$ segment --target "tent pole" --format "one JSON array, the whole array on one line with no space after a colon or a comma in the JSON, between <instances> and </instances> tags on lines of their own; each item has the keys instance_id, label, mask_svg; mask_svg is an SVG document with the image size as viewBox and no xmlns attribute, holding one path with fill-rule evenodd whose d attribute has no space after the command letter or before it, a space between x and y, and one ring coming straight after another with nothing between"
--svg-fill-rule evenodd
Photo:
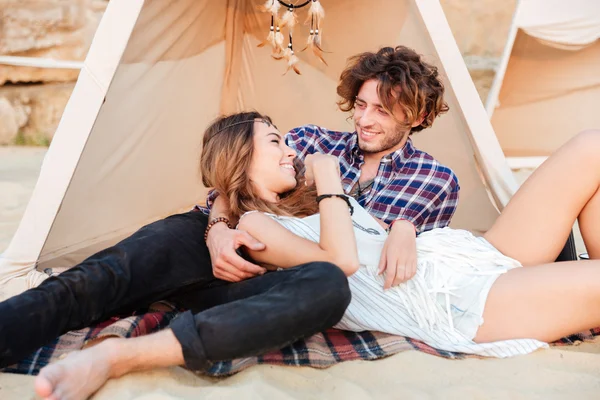
<instances>
[{"instance_id":1,"label":"tent pole","mask_svg":"<svg viewBox=\"0 0 600 400\"><path fill-rule=\"evenodd\" d=\"M515 11L512 20L507 40L492 84L486 100L485 107L489 118L491 119L497 104L500 91L514 44L519 27L518 26L518 16L521 4L521 0L517 0Z\"/></svg>"}]
</instances>

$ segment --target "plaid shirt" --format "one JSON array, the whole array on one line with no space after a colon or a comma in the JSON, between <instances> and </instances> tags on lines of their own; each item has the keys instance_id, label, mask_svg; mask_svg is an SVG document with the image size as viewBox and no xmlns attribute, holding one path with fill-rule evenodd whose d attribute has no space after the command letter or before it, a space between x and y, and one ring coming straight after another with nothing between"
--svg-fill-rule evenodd
<instances>
[{"instance_id":1,"label":"plaid shirt","mask_svg":"<svg viewBox=\"0 0 600 400\"><path fill-rule=\"evenodd\" d=\"M413 223L418 232L444 227L448 225L456 209L460 187L457 178L452 170L442 165L428 154L415 148L409 139L404 147L382 158L378 171L371 188L356 199L369 213L388 224L398 219L406 219ZM302 160L309 154L318 152L333 155L340 160L340 168L344 191L348 194L359 180L361 166L364 164L364 157L358 146L357 136L355 132L336 132L312 125L307 125L294 129L286 135L286 143L297 152L297 156Z\"/></svg>"},{"instance_id":2,"label":"plaid shirt","mask_svg":"<svg viewBox=\"0 0 600 400\"><path fill-rule=\"evenodd\" d=\"M388 224L398 219L406 219L413 223L418 232L444 227L448 225L456 209L460 187L457 178L452 170L442 165L428 154L415 148L409 139L404 147L382 158L380 166L371 188L363 193L357 200L369 213ZM360 168L364 163L364 158L358 146L356 133L332 131L312 125L306 125L290 131L286 136L286 143L297 152L297 156L302 160L309 154L318 152L336 156L340 161L341 177L345 193L349 193L359 180ZM216 196L212 191L207 198L207 207L198 207L207 214Z\"/></svg>"}]
</instances>

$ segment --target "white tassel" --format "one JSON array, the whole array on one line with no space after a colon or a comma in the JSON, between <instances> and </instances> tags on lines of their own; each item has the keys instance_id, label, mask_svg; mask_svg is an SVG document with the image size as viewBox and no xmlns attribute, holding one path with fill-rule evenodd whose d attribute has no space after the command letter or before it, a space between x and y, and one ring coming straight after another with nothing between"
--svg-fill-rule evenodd
<instances>
[{"instance_id":1,"label":"white tassel","mask_svg":"<svg viewBox=\"0 0 600 400\"><path fill-rule=\"evenodd\" d=\"M280 26L282 27L286 26L290 28L288 29L293 29L293 28L297 23L297 17L293 9L289 8L285 13L281 19L280 22Z\"/></svg>"}]
</instances>

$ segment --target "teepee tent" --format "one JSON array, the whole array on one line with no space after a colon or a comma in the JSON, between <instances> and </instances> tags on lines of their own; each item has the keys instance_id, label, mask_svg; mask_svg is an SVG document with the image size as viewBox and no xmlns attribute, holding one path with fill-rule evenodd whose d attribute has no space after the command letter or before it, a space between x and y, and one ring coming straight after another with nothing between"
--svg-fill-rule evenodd
<instances>
[{"instance_id":1,"label":"teepee tent","mask_svg":"<svg viewBox=\"0 0 600 400\"><path fill-rule=\"evenodd\" d=\"M111 0L99 27L81 73L44 162L38 182L21 223L8 249L0 257L0 284L4 284L4 298L38 284L47 276L43 271L50 267L56 272L68 268L102 248L112 244L143 225L201 202L207 190L201 186L197 168L202 131L217 114L253 108L271 116L282 131L307 123L315 123L332 129L352 130L346 115L335 108L337 81L349 55L400 44L412 47L440 68L446 87L450 112L437 120L432 128L414 135L416 144L456 171L462 188L459 208L452 224L478 232L486 231L515 190L515 183L437 0L323 0L325 11L323 46L328 67L309 54L299 52L301 77L291 72L284 75L285 65L271 58L269 49L256 47L269 33L270 18L256 9L262 0ZM294 33L304 41L309 28L300 25Z\"/></svg>"},{"instance_id":2,"label":"teepee tent","mask_svg":"<svg viewBox=\"0 0 600 400\"><path fill-rule=\"evenodd\" d=\"M507 156L518 157L546 157L581 130L600 127L600 114L597 109L600 101L600 1L586 0L521 0L518 4L502 61L491 89L486 106L502 148Z\"/></svg>"}]
</instances>

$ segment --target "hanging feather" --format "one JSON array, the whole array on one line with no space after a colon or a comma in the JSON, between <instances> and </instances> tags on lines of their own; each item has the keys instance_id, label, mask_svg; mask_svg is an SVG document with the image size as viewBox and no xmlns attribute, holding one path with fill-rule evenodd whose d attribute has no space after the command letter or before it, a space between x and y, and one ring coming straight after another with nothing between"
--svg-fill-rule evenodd
<instances>
[{"instance_id":1,"label":"hanging feather","mask_svg":"<svg viewBox=\"0 0 600 400\"><path fill-rule=\"evenodd\" d=\"M317 30L316 28L314 36L312 49L314 54L326 65L328 66L327 62L324 59L322 55L322 54L326 52L322 49L321 44L321 33L318 28Z\"/></svg>"},{"instance_id":2,"label":"hanging feather","mask_svg":"<svg viewBox=\"0 0 600 400\"><path fill-rule=\"evenodd\" d=\"M327 66L329 66L325 60L322 55L324 51L321 47L321 38L318 30L311 29L307 40L307 44L305 48L300 51L302 52L306 50L310 49L317 58Z\"/></svg>"},{"instance_id":3,"label":"hanging feather","mask_svg":"<svg viewBox=\"0 0 600 400\"><path fill-rule=\"evenodd\" d=\"M259 10L263 12L267 12L271 13L276 18L281 5L278 0L266 0L265 4L263 6L259 6Z\"/></svg>"},{"instance_id":4,"label":"hanging feather","mask_svg":"<svg viewBox=\"0 0 600 400\"><path fill-rule=\"evenodd\" d=\"M310 7L308 11L307 19L305 22L306 25L310 22L314 23L315 28L319 29L320 25L322 19L323 20L325 16L324 10L319 0L312 0Z\"/></svg>"},{"instance_id":5,"label":"hanging feather","mask_svg":"<svg viewBox=\"0 0 600 400\"><path fill-rule=\"evenodd\" d=\"M295 13L293 8L290 7L284 14L281 19L280 22L280 26L282 27L286 26L290 29L293 29L294 27L297 23L297 17Z\"/></svg>"},{"instance_id":6,"label":"hanging feather","mask_svg":"<svg viewBox=\"0 0 600 400\"><path fill-rule=\"evenodd\" d=\"M282 47L284 46L278 47L277 46L277 51L275 51L272 53L272 57L277 60L280 60L285 58L286 57L286 53L290 48L288 43L288 47L286 48Z\"/></svg>"},{"instance_id":7,"label":"hanging feather","mask_svg":"<svg viewBox=\"0 0 600 400\"><path fill-rule=\"evenodd\" d=\"M305 51L312 43L314 39L314 28L313 30L311 26L310 32L309 30L309 35L307 38L307 40L305 48L302 49L301 52Z\"/></svg>"},{"instance_id":8,"label":"hanging feather","mask_svg":"<svg viewBox=\"0 0 600 400\"><path fill-rule=\"evenodd\" d=\"M285 48L283 44L284 40L284 37L279 26L278 25L276 30L275 37L275 45L273 49L273 53L272 56L276 59L281 59Z\"/></svg>"},{"instance_id":9,"label":"hanging feather","mask_svg":"<svg viewBox=\"0 0 600 400\"><path fill-rule=\"evenodd\" d=\"M320 37L319 35L315 35L314 34L315 38L313 41L311 46L310 46L313 53L317 58L327 66L329 66L323 57L324 50L321 47Z\"/></svg>"},{"instance_id":10,"label":"hanging feather","mask_svg":"<svg viewBox=\"0 0 600 400\"><path fill-rule=\"evenodd\" d=\"M276 48L276 44L274 28L272 25L270 28L270 31L265 41L264 41L257 46L258 47L263 47L269 43L274 50Z\"/></svg>"},{"instance_id":11,"label":"hanging feather","mask_svg":"<svg viewBox=\"0 0 600 400\"><path fill-rule=\"evenodd\" d=\"M284 54L284 58L286 59L288 66L286 70L283 75L285 75L291 70L293 70L296 74L301 75L301 73L297 66L297 64L299 61L298 57L295 55L293 50L290 46L285 50Z\"/></svg>"}]
</instances>

